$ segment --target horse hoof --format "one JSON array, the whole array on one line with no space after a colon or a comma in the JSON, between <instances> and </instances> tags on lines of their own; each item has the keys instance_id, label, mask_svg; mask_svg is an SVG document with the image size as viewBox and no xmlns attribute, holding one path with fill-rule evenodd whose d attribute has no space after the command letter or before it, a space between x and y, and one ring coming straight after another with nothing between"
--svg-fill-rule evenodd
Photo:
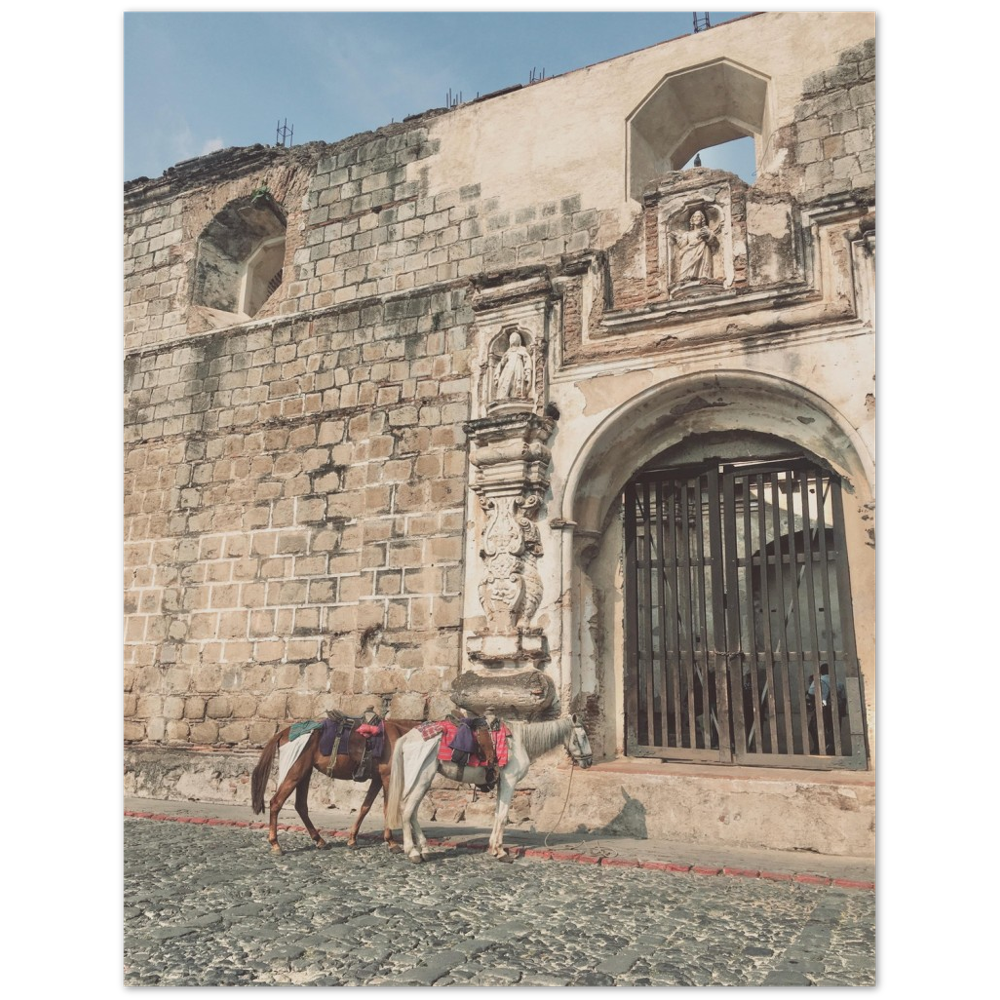
<instances>
[{"instance_id":1,"label":"horse hoof","mask_svg":"<svg viewBox=\"0 0 1000 1000\"><path fill-rule=\"evenodd\" d=\"M414 856L409 856L409 861L415 864L419 864L423 863L424 859L421 855Z\"/></svg>"},{"instance_id":2,"label":"horse hoof","mask_svg":"<svg viewBox=\"0 0 1000 1000\"><path fill-rule=\"evenodd\" d=\"M316 850L323 850L327 848L328 844L324 840L319 840L315 842Z\"/></svg>"},{"instance_id":3,"label":"horse hoof","mask_svg":"<svg viewBox=\"0 0 1000 1000\"><path fill-rule=\"evenodd\" d=\"M276 855L281 855L282 851L281 847L277 844L271 844L271 852Z\"/></svg>"},{"instance_id":4,"label":"horse hoof","mask_svg":"<svg viewBox=\"0 0 1000 1000\"><path fill-rule=\"evenodd\" d=\"M403 851L402 846L392 843L394 844L388 844L387 847L390 853L402 853Z\"/></svg>"},{"instance_id":5,"label":"horse hoof","mask_svg":"<svg viewBox=\"0 0 1000 1000\"><path fill-rule=\"evenodd\" d=\"M356 841L352 842L348 841L346 845L348 849L355 850L359 847Z\"/></svg>"},{"instance_id":6,"label":"horse hoof","mask_svg":"<svg viewBox=\"0 0 1000 1000\"><path fill-rule=\"evenodd\" d=\"M496 856L496 860L501 863L508 864L512 864L514 860L513 856L509 854L503 854L505 855Z\"/></svg>"}]
</instances>

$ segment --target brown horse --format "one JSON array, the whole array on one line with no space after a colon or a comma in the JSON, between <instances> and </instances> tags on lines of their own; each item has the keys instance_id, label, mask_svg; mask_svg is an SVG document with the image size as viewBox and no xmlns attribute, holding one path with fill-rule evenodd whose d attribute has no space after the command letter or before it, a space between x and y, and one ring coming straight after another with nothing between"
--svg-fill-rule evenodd
<instances>
[{"instance_id":1,"label":"brown horse","mask_svg":"<svg viewBox=\"0 0 1000 1000\"><path fill-rule=\"evenodd\" d=\"M273 853L282 853L277 838L277 821L280 810L291 793L295 791L295 808L316 847L322 849L327 845L309 818L307 804L308 789L314 769L332 778L351 781L365 750L365 738L354 730L350 733L348 754L337 754L336 760L321 754L319 749L320 731L316 730L311 735L306 747L291 767L270 802L270 821L268 839ZM421 723L415 720L386 719L384 723L383 751L372 776L371 782L355 823L349 833L347 845L355 848L359 829L379 791L384 793L384 810L387 803L392 753L397 739ZM280 747L288 743L289 727L280 732L267 743L253 772L251 786L253 811L257 814L265 812L264 795L276 755ZM394 842L391 829L384 825L384 841L391 851L399 851L400 847Z\"/></svg>"}]
</instances>

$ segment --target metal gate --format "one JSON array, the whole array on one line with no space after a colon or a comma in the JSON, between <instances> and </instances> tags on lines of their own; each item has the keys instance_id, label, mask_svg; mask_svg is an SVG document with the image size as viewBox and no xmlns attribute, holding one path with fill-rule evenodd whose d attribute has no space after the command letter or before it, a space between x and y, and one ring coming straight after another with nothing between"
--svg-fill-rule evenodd
<instances>
[{"instance_id":1,"label":"metal gate","mask_svg":"<svg viewBox=\"0 0 1000 1000\"><path fill-rule=\"evenodd\" d=\"M865 768L867 764L860 679L857 660L840 479L804 459L756 463L739 463L643 472L628 484L624 495L626 556L626 748L629 755L698 761L817 768Z\"/></svg>"}]
</instances>

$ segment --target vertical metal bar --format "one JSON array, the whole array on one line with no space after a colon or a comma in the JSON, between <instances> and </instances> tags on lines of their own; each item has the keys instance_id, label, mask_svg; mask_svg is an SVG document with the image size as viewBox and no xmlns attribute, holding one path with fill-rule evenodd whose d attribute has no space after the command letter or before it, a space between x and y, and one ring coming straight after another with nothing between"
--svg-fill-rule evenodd
<instances>
[{"instance_id":1,"label":"vertical metal bar","mask_svg":"<svg viewBox=\"0 0 1000 1000\"><path fill-rule=\"evenodd\" d=\"M659 745L667 747L669 733L668 708L670 637L670 628L668 624L669 605L674 600L671 595L669 602L665 571L664 522L666 515L664 503L664 477L660 476L656 479L658 559L656 570L658 583L660 634L660 690L661 694L660 715L662 732Z\"/></svg>"},{"instance_id":2,"label":"vertical metal bar","mask_svg":"<svg viewBox=\"0 0 1000 1000\"><path fill-rule=\"evenodd\" d=\"M678 574L681 581L680 600L681 614L678 618L684 630L685 647L681 655L687 690L687 723L691 747L695 745L696 720L695 715L694 668L694 644L693 637L696 630L692 597L691 575L690 500L690 478L682 484L680 501L681 517L682 554Z\"/></svg>"},{"instance_id":3,"label":"vertical metal bar","mask_svg":"<svg viewBox=\"0 0 1000 1000\"><path fill-rule=\"evenodd\" d=\"M775 569L776 591L775 599L780 611L777 619L778 635L777 639L784 682L782 694L782 705L785 724L785 745L781 747L782 752L794 754L794 737L791 698L790 675L786 621L785 571L781 525L781 507L778 474L773 472L770 477L772 508L772 527L775 543Z\"/></svg>"},{"instance_id":4,"label":"vertical metal bar","mask_svg":"<svg viewBox=\"0 0 1000 1000\"><path fill-rule=\"evenodd\" d=\"M638 666L639 652L637 594L636 511L635 485L631 482L626 485L624 498L625 510L624 526L625 538L625 635L627 652L625 685L626 711L626 753L634 752L639 742L637 721L639 716L638 695Z\"/></svg>"},{"instance_id":5,"label":"vertical metal bar","mask_svg":"<svg viewBox=\"0 0 1000 1000\"><path fill-rule=\"evenodd\" d=\"M794 665L798 703L799 738L802 754L809 755L808 712L806 698L806 679L805 656L801 622L801 577L805 570L800 571L795 514L795 490L801 474L801 469L797 468L790 471L786 493L786 506L789 525L788 537L789 541L789 581L793 591L787 617L792 622L794 634ZM790 646L789 658L791 663L793 656L793 650ZM790 677L793 669L790 665Z\"/></svg>"},{"instance_id":6,"label":"vertical metal bar","mask_svg":"<svg viewBox=\"0 0 1000 1000\"><path fill-rule=\"evenodd\" d=\"M812 531L808 490L809 476L807 472L802 475L800 486L800 494L802 503L803 533L803 552L805 559L805 577L808 612L808 625L813 654L813 674L814 706L817 731L817 755L825 755L825 728L822 709L822 687L820 675L819 644L814 574L815 568L813 553Z\"/></svg>"},{"instance_id":7,"label":"vertical metal bar","mask_svg":"<svg viewBox=\"0 0 1000 1000\"><path fill-rule=\"evenodd\" d=\"M842 491L839 479L833 479L831 493L834 515L834 537L837 554L836 565L842 641L847 678L849 727L852 741L851 756L859 766L865 766L867 757L863 700L857 650L849 564L847 557Z\"/></svg>"},{"instance_id":8,"label":"vertical metal bar","mask_svg":"<svg viewBox=\"0 0 1000 1000\"><path fill-rule=\"evenodd\" d=\"M723 474L723 499L721 508L725 554L725 598L727 633L726 654L726 676L735 745L733 749L737 755L746 751L746 732L743 708L742 662L744 654L740 625L739 580L734 479L735 475L730 469Z\"/></svg>"},{"instance_id":9,"label":"vertical metal bar","mask_svg":"<svg viewBox=\"0 0 1000 1000\"><path fill-rule=\"evenodd\" d=\"M699 680L702 691L702 712L706 727L703 736L703 748L710 749L713 721L713 711L709 696L709 676L715 665L709 659L708 650L713 648L708 632L705 574L706 570L705 542L704 535L706 522L705 517L705 499L704 476L700 476L695 479L697 490L696 510L697 524L696 538L697 588L697 599L699 614L699 630L700 642L697 652Z\"/></svg>"},{"instance_id":10,"label":"vertical metal bar","mask_svg":"<svg viewBox=\"0 0 1000 1000\"><path fill-rule=\"evenodd\" d=\"M719 748L720 760L731 760L733 751L729 690L729 664L727 652L726 623L727 605L725 588L724 551L722 528L722 514L723 506L720 495L720 471L714 467L707 474L709 505L709 547L711 563L711 587L713 626L711 662L712 677L709 684L714 680L715 700L718 720ZM707 690L706 701L710 698Z\"/></svg>"},{"instance_id":11,"label":"vertical metal bar","mask_svg":"<svg viewBox=\"0 0 1000 1000\"><path fill-rule=\"evenodd\" d=\"M752 719L747 720L750 739L746 747L747 752L761 753L762 749L759 721L760 717L760 702L758 678L757 647L753 575L753 545L750 488L750 476L745 474L742 478L743 483L744 563L744 576L746 595L746 616L747 624L745 648L752 642L751 647L744 661L744 665L749 664L750 689L752 701Z\"/></svg>"},{"instance_id":12,"label":"vertical metal bar","mask_svg":"<svg viewBox=\"0 0 1000 1000\"><path fill-rule=\"evenodd\" d=\"M821 570L820 574L823 609L824 632L827 646L825 651L830 673L830 697L834 750L834 756L843 756L840 721L842 712L837 686L837 656L831 607L830 576L830 556L828 552L824 496L829 480L828 474L817 471L816 478L817 504L817 536Z\"/></svg>"},{"instance_id":13,"label":"vertical metal bar","mask_svg":"<svg viewBox=\"0 0 1000 1000\"><path fill-rule=\"evenodd\" d=\"M642 592L648 640L645 666L645 676L647 734L647 745L653 745L655 720L655 702L653 678L653 612L651 586L652 568L652 534L649 482L647 478L643 483L643 491L645 503L643 510L645 549L646 558L643 576L643 588Z\"/></svg>"},{"instance_id":14,"label":"vertical metal bar","mask_svg":"<svg viewBox=\"0 0 1000 1000\"><path fill-rule=\"evenodd\" d=\"M679 598L677 575L677 541L676 520L677 516L676 489L676 478L671 478L665 513L667 528L667 548L665 554L665 573L671 596L669 633L671 646L669 670L670 682L670 700L675 738L675 742L680 746L682 729L679 673L680 669Z\"/></svg>"},{"instance_id":15,"label":"vertical metal bar","mask_svg":"<svg viewBox=\"0 0 1000 1000\"><path fill-rule=\"evenodd\" d=\"M761 610L763 628L766 694L770 737L770 752L777 752L778 747L777 734L777 717L773 663L774 647L771 634L769 572L767 552L767 529L766 506L764 498L764 480L762 475L758 474L756 480L758 511L758 542L759 542ZM776 543L774 551L777 555L778 547Z\"/></svg>"}]
</instances>

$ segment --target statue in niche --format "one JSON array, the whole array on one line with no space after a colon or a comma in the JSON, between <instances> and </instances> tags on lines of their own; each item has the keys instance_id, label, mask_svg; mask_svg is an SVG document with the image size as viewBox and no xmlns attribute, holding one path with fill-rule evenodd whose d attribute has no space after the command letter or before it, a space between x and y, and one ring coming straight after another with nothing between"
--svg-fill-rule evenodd
<instances>
[{"instance_id":1,"label":"statue in niche","mask_svg":"<svg viewBox=\"0 0 1000 1000\"><path fill-rule=\"evenodd\" d=\"M691 214L688 231L681 233L670 232L670 238L679 247L676 282L681 283L713 278L713 255L719 244L716 231L709 227L706 215L700 208Z\"/></svg>"},{"instance_id":2,"label":"statue in niche","mask_svg":"<svg viewBox=\"0 0 1000 1000\"><path fill-rule=\"evenodd\" d=\"M530 352L523 345L522 335L516 331L510 333L508 348L499 360L494 375L494 400L499 401L513 399L529 399L533 380L533 364Z\"/></svg>"}]
</instances>

